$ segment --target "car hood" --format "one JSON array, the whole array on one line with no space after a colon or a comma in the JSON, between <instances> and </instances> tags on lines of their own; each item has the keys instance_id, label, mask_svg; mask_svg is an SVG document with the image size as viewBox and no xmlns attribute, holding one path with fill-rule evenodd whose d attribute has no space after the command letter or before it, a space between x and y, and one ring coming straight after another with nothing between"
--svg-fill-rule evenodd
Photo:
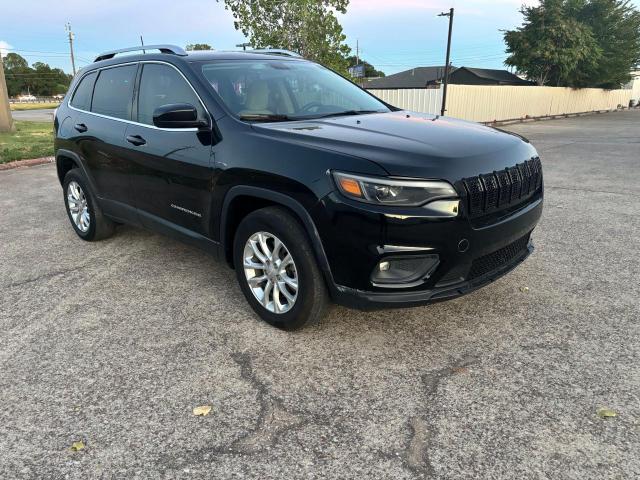
<instances>
[{"instance_id":1,"label":"car hood","mask_svg":"<svg viewBox=\"0 0 640 480\"><path fill-rule=\"evenodd\" d=\"M368 159L375 162L393 176L444 179L454 182L462 178L504 169L537 155L535 150L526 139L514 134L478 124L457 119L404 111L319 119L306 121L260 124L254 124L255 130L264 135Z\"/></svg>"}]
</instances>

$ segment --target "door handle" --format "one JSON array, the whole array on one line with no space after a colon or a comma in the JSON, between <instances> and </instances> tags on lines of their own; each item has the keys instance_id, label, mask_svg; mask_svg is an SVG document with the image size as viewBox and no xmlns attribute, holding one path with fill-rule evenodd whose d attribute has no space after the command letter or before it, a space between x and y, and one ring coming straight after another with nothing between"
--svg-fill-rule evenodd
<instances>
[{"instance_id":1,"label":"door handle","mask_svg":"<svg viewBox=\"0 0 640 480\"><path fill-rule=\"evenodd\" d=\"M136 146L141 146L146 144L146 140L144 138L139 135L128 135L126 138L127 142L128 142Z\"/></svg>"},{"instance_id":2,"label":"door handle","mask_svg":"<svg viewBox=\"0 0 640 480\"><path fill-rule=\"evenodd\" d=\"M75 130L76 130L81 133L87 132L88 128L85 124L81 123L74 125Z\"/></svg>"}]
</instances>

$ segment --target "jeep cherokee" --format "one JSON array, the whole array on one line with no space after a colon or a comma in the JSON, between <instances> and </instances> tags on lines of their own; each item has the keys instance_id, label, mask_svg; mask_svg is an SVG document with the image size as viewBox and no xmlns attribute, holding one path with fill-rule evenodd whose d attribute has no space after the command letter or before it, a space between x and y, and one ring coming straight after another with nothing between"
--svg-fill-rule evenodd
<instances>
[{"instance_id":1,"label":"jeep cherokee","mask_svg":"<svg viewBox=\"0 0 640 480\"><path fill-rule=\"evenodd\" d=\"M105 53L78 74L55 116L55 150L57 170L70 223L79 237L92 242L113 234L115 224L124 223L162 232L202 248L234 267L239 285L253 310L265 321L280 328L293 329L321 319L330 301L359 309L414 306L456 297L488 284L520 264L532 252L531 234L541 215L543 203L542 167L535 149L526 139L497 129L447 117L404 111L385 103L333 71L286 51L222 52L186 52L172 45L159 46L138 47Z\"/></svg>"}]
</instances>

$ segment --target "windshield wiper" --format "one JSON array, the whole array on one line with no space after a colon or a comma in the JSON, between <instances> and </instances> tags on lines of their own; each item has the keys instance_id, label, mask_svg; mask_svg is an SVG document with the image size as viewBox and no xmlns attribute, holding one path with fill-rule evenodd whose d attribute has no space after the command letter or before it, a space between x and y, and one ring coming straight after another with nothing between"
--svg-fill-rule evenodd
<instances>
[{"instance_id":1,"label":"windshield wiper","mask_svg":"<svg viewBox=\"0 0 640 480\"><path fill-rule=\"evenodd\" d=\"M294 120L294 118L281 114L246 114L239 117L241 120L250 121L267 121L265 122L274 121L283 121Z\"/></svg>"},{"instance_id":2,"label":"windshield wiper","mask_svg":"<svg viewBox=\"0 0 640 480\"><path fill-rule=\"evenodd\" d=\"M380 110L345 110L347 111L342 111L330 113L312 117L311 118L315 119L331 117L336 116L345 116L360 115L376 113L384 113Z\"/></svg>"},{"instance_id":3,"label":"windshield wiper","mask_svg":"<svg viewBox=\"0 0 640 480\"><path fill-rule=\"evenodd\" d=\"M311 120L339 116L344 116L361 115L375 113L382 113L385 111L377 110L346 110L319 115L301 116L296 116L294 117L282 114L246 114L239 117L241 120L250 121L261 121L265 122Z\"/></svg>"}]
</instances>

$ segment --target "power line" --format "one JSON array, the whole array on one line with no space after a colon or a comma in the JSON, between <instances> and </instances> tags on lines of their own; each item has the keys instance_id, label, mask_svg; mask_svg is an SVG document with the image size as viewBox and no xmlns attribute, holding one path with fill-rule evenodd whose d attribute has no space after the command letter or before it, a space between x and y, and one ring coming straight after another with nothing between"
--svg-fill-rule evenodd
<instances>
[{"instance_id":1,"label":"power line","mask_svg":"<svg viewBox=\"0 0 640 480\"><path fill-rule=\"evenodd\" d=\"M63 58L69 58L69 52L47 51L31 50L12 48L5 49L12 53L16 53L22 57L35 58L56 58L54 59ZM74 57L76 62L80 62L86 65L87 64L93 63L93 60L82 56L75 55L74 51Z\"/></svg>"},{"instance_id":2,"label":"power line","mask_svg":"<svg viewBox=\"0 0 640 480\"><path fill-rule=\"evenodd\" d=\"M53 54L68 55L68 52L49 51L29 50L23 49L9 48L5 49L8 50L15 52L35 53L44 54Z\"/></svg>"},{"instance_id":3,"label":"power line","mask_svg":"<svg viewBox=\"0 0 640 480\"><path fill-rule=\"evenodd\" d=\"M7 77L8 76L15 77L35 77L54 76L58 76L62 75L60 73L50 72L45 72L23 73L18 73L6 72ZM64 75L68 75L66 74L63 72Z\"/></svg>"},{"instance_id":4,"label":"power line","mask_svg":"<svg viewBox=\"0 0 640 480\"><path fill-rule=\"evenodd\" d=\"M20 56L29 57L41 56L48 57L65 57L69 56L69 52L51 52L36 50L24 50L17 48L8 48L5 50L9 50L13 52L19 52ZM82 57L76 54L74 58L82 60L86 62L92 63L94 61L86 58L88 57ZM37 53L38 55L34 55Z\"/></svg>"},{"instance_id":5,"label":"power line","mask_svg":"<svg viewBox=\"0 0 640 480\"><path fill-rule=\"evenodd\" d=\"M34 54L28 53L21 53L20 56L25 57L34 57L55 58L64 58L68 57L69 53L61 54L38 54L32 53Z\"/></svg>"}]
</instances>

